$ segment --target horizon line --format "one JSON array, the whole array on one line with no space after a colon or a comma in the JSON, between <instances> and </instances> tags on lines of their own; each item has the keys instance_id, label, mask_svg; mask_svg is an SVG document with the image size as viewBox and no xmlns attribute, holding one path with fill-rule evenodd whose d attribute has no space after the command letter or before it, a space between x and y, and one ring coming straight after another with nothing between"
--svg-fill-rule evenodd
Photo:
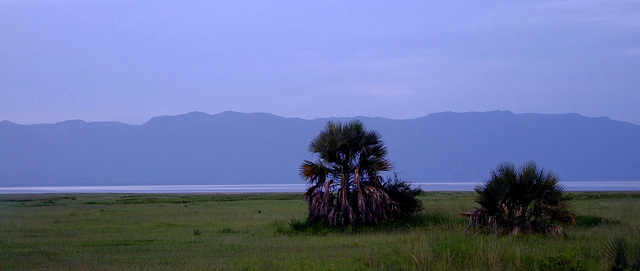
<instances>
[{"instance_id":1,"label":"horizon line","mask_svg":"<svg viewBox=\"0 0 640 271\"><path fill-rule=\"evenodd\" d=\"M49 122L21 123L5 119L0 121L0 123L7 122L14 124L26 126L33 125L53 125L68 122L99 123L116 123L134 126L141 126L156 118L170 117L178 117L193 114L203 114L210 117L225 114L232 113L252 115L270 115L276 117L288 119L296 119L308 121L338 119L358 119L363 118L378 119L395 120L399 121L408 120L414 120L434 115L451 113L449 114L493 113L507 113L515 115L525 115L529 114L538 115L576 115L588 118L603 118L615 121L629 123L635 125L640 125L632 122L614 119L608 116L589 116L574 112L556 113L521 112L517 113L510 110L505 110L495 109L497 110L481 111L445 111L428 113L424 115L412 118L396 118L380 116L367 116L363 115L349 116L334 116L310 118L297 117L277 115L277 114L266 112L243 112L230 110L222 111L215 113L209 113L201 111L193 111L185 113L170 115L169 114L153 116L149 118L141 123L131 123L114 120L97 120L75 119L71 119Z\"/></svg>"}]
</instances>

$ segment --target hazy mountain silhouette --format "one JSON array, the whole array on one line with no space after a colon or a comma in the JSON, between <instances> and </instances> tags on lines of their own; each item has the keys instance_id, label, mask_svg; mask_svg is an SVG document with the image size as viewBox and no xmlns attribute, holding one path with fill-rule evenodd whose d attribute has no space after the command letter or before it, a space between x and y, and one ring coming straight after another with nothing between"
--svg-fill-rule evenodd
<instances>
[{"instance_id":1,"label":"hazy mountain silhouette","mask_svg":"<svg viewBox=\"0 0 640 271\"><path fill-rule=\"evenodd\" d=\"M306 120L280 117L270 114L225 112L216 115L194 112L182 115L155 117L142 125L130 125L114 122L87 122L76 120L53 124L19 125L6 121L0 122L0 186L201 184L301 183L297 169L303 160L314 158L308 152L308 142L331 120L347 121L351 118ZM489 177L489 171L505 160L518 164L534 159L541 167L554 170L564 181L577 181L640 180L640 126L604 118L590 118L575 114L552 115L532 114L514 114L510 112L496 111L480 113L437 113L416 119L406 120L360 117L367 127L378 131L389 148L389 156L402 178L415 182L450 181L479 181Z\"/></svg>"}]
</instances>

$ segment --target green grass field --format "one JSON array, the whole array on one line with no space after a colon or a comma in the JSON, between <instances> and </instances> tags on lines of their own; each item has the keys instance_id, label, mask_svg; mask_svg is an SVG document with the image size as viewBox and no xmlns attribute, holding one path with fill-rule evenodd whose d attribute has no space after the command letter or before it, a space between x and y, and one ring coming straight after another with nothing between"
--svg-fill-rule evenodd
<instances>
[{"instance_id":1,"label":"green grass field","mask_svg":"<svg viewBox=\"0 0 640 271\"><path fill-rule=\"evenodd\" d=\"M457 217L458 212L474 210L473 192L432 192L423 194L424 210L412 221L372 228L345 228L334 231L327 230L294 232L288 224L292 219L306 220L306 204L297 194L199 195L134 195L110 194L0 195L0 270L339 270L545 270L562 270L558 263L589 270L607 270L609 264L602 249L607 241L618 236L626 238L634 245L640 244L640 193L573 193L573 207L578 216L578 226L565 228L566 237L558 239L548 235L523 235L513 236L479 235L467 230L466 220Z\"/></svg>"}]
</instances>

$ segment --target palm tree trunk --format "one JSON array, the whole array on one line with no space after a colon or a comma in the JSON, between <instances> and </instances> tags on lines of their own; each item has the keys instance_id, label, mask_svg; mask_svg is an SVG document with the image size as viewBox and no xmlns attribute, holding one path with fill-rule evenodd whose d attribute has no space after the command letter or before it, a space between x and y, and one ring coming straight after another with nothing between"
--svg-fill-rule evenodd
<instances>
[{"instance_id":1,"label":"palm tree trunk","mask_svg":"<svg viewBox=\"0 0 640 271\"><path fill-rule=\"evenodd\" d=\"M361 217L361 221L366 224L367 218L367 213L365 200L361 186L359 168L355 168L355 173L354 180L356 184L358 200L358 213L359 213Z\"/></svg>"},{"instance_id":2,"label":"palm tree trunk","mask_svg":"<svg viewBox=\"0 0 640 271\"><path fill-rule=\"evenodd\" d=\"M355 216L352 208L349 203L348 197L349 189L349 182L347 174L346 175L343 170L341 174L341 188L342 192L341 199L341 209L343 214L343 218L347 220L346 222L349 224L354 224L355 220ZM341 223L344 224L344 222Z\"/></svg>"}]
</instances>

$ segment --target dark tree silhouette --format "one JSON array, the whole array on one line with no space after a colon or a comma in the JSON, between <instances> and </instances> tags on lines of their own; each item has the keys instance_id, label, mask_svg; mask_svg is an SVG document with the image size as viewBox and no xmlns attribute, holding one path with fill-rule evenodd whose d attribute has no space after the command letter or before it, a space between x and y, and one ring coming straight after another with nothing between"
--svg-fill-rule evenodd
<instances>
[{"instance_id":1,"label":"dark tree silhouette","mask_svg":"<svg viewBox=\"0 0 640 271\"><path fill-rule=\"evenodd\" d=\"M511 234L535 232L549 232L557 236L562 235L562 227L553 224L557 222L575 224L574 216L568 209L569 198L563 194L563 187L559 185L559 178L552 172L539 169L534 162L529 162L517 170L511 163L504 163L498 166L491 174L491 178L475 188L477 194L476 201L481 207L474 212L466 215L470 218L470 225L481 230L490 231L497 231Z\"/></svg>"},{"instance_id":2,"label":"dark tree silhouette","mask_svg":"<svg viewBox=\"0 0 640 271\"><path fill-rule=\"evenodd\" d=\"M398 204L394 202L384 189L384 184L378 172L391 170L391 164L386 158L387 150L380 138L379 134L374 131L367 131L361 121L353 121L345 124L330 122L309 145L309 150L319 158L315 161L305 160L300 168L300 173L307 181L309 186L304 196L309 205L309 213L308 220L312 223L325 221L334 226L353 224L374 224L384 221L392 221L401 214Z\"/></svg>"}]
</instances>

